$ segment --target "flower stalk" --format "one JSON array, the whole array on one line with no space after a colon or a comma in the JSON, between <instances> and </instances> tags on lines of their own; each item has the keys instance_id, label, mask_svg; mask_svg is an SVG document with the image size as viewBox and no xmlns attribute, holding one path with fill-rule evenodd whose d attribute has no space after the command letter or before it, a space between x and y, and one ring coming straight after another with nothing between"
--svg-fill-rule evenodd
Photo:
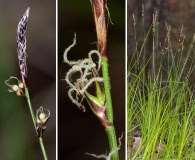
<instances>
[{"instance_id":1,"label":"flower stalk","mask_svg":"<svg viewBox=\"0 0 195 160\"><path fill-rule=\"evenodd\" d=\"M105 111L108 122L109 125L105 126L105 129L108 137L110 148L110 152L113 152L112 157L111 155L112 160L117 160L119 159L118 152L118 148L117 143L115 130L113 122L113 114L112 101L110 89L110 81L108 67L107 47L107 34L106 21L105 14L106 4L106 0L91 0L92 12L93 10L95 25L96 30L98 45L98 51L100 52L101 58L101 63L103 79L103 83L105 95Z\"/></svg>"},{"instance_id":2,"label":"flower stalk","mask_svg":"<svg viewBox=\"0 0 195 160\"><path fill-rule=\"evenodd\" d=\"M26 60L27 56L26 49L26 39L27 23L29 15L30 8L28 7L26 11L23 15L23 16L19 22L17 30L17 37L16 35L17 47L18 59L21 77L22 81L17 78L12 76L7 80L5 81L6 85L10 87L11 89L7 90L10 92L14 92L19 96L24 96L26 99L28 104L32 119L35 130L38 137L41 149L43 154L44 160L48 160L46 152L43 141L43 134L42 134L46 127L45 125L49 118L50 114L49 110L48 112L49 112L48 116L47 114L44 120L43 118L42 120L43 116L41 116L42 121L40 121L40 117L38 114L35 118L35 116L31 102L29 92L26 81L27 79L27 64ZM11 79L16 79L18 82L18 84L11 85L9 82ZM42 108L38 110L37 111L37 115L40 111L42 113L44 109Z\"/></svg>"},{"instance_id":3,"label":"flower stalk","mask_svg":"<svg viewBox=\"0 0 195 160\"><path fill-rule=\"evenodd\" d=\"M75 61L69 60L67 55L71 48L76 45L76 34L71 45L64 51L64 62L71 66L71 68L66 74L65 79L70 88L68 92L68 95L72 102L85 112L86 110L85 106L82 103L84 98L86 99L91 109L96 116L100 121L100 122L104 127L107 134L110 148L110 153L107 157L107 159L119 160L118 151L120 148L120 141L117 147L117 142L115 130L113 123L113 115L112 102L110 88L110 82L108 70L107 45L107 30L106 28L105 17L106 1L100 0L91 0L92 8L94 15L98 44L98 50L93 50L88 53L88 58L82 59ZM95 88L92 94L88 92L88 88L92 86L93 83ZM102 66L102 73L103 77L100 77L98 73ZM96 55L98 59L96 63L92 56ZM75 81L72 75L76 74L78 78L77 77Z\"/></svg>"}]
</instances>

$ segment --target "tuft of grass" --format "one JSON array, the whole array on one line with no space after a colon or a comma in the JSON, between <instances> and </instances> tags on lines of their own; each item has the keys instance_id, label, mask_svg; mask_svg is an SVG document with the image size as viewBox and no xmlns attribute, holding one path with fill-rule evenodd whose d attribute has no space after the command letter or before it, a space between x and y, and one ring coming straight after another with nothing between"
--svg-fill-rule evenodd
<instances>
[{"instance_id":1,"label":"tuft of grass","mask_svg":"<svg viewBox=\"0 0 195 160\"><path fill-rule=\"evenodd\" d=\"M155 45L152 45L152 51L151 55L146 55L147 51L145 50L146 44L149 40L149 34L155 35L154 25L152 25L148 32L144 37L142 45L139 46L135 36L135 43L136 45L134 51L131 51L131 56L128 65L128 77L127 114L128 150L128 159L141 159L145 160L170 159L187 159L191 160L195 159L195 126L195 96L193 80L193 75L195 63L194 62L194 45L195 37L193 37L189 45L184 43L183 28L181 29L177 46L172 45L171 36L171 27L166 24L167 32L164 42L159 45L157 50ZM157 39L153 35L152 40L152 44L156 43ZM136 25L134 25L134 30L136 36Z\"/></svg>"}]
</instances>

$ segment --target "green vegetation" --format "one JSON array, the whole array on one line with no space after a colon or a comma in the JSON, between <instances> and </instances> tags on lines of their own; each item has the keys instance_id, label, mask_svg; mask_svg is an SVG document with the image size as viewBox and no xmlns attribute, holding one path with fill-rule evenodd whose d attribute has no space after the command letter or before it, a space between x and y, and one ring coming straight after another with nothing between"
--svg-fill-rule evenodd
<instances>
[{"instance_id":1,"label":"green vegetation","mask_svg":"<svg viewBox=\"0 0 195 160\"><path fill-rule=\"evenodd\" d=\"M137 159L147 160L160 159L164 160L177 159L186 159L191 160L195 159L195 126L195 98L193 76L195 64L194 59L194 47L195 35L189 44L184 43L183 29L182 27L177 45L172 44L171 36L171 27L166 24L167 32L164 42L157 47L153 44L156 44L157 24L153 18L153 23L147 34L143 36L143 42L140 46L136 38L136 25L134 25L135 37L135 48L131 50L128 65L128 78L127 117L128 147L128 159ZM150 33L152 36L152 51L148 57L146 47L148 42Z\"/></svg>"}]
</instances>

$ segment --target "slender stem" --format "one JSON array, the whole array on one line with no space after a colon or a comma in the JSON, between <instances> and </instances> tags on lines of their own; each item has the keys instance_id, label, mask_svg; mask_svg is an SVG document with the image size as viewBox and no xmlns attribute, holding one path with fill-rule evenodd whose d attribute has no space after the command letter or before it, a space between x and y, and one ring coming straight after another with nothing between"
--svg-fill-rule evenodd
<instances>
[{"instance_id":1,"label":"slender stem","mask_svg":"<svg viewBox=\"0 0 195 160\"><path fill-rule=\"evenodd\" d=\"M154 73L153 74L155 78L155 48L154 43L155 39L154 41L155 37L153 32L153 44L151 45L153 45L152 49L153 59L153 64L152 68L153 66L153 71Z\"/></svg>"},{"instance_id":2,"label":"slender stem","mask_svg":"<svg viewBox=\"0 0 195 160\"><path fill-rule=\"evenodd\" d=\"M40 136L39 141L42 151L44 159L44 160L48 160L47 156L44 145L42 137L41 138Z\"/></svg>"},{"instance_id":3,"label":"slender stem","mask_svg":"<svg viewBox=\"0 0 195 160\"><path fill-rule=\"evenodd\" d=\"M104 82L104 89L106 97L106 111L108 120L112 125L113 123L113 115L112 102L110 88L110 82L108 70L108 59L104 57L102 57L102 71ZM109 127L111 126L105 128L108 137L110 149L110 151L116 150L115 151L112 156L112 160L119 160L117 142L115 130L114 126Z\"/></svg>"},{"instance_id":4,"label":"slender stem","mask_svg":"<svg viewBox=\"0 0 195 160\"><path fill-rule=\"evenodd\" d=\"M36 120L34 112L32 106L29 93L27 86L25 89L25 93L27 101L30 111L33 122L35 129L37 135L38 135L36 127ZM41 138L40 136L39 141L41 148L44 159L44 160L48 160L46 152L43 141L42 136Z\"/></svg>"},{"instance_id":5,"label":"slender stem","mask_svg":"<svg viewBox=\"0 0 195 160\"><path fill-rule=\"evenodd\" d=\"M28 89L26 86L25 91L26 98L30 111L33 122L36 132L37 134L36 125L36 120L34 112L32 107L30 98Z\"/></svg>"},{"instance_id":6,"label":"slender stem","mask_svg":"<svg viewBox=\"0 0 195 160\"><path fill-rule=\"evenodd\" d=\"M108 70L108 59L104 57L102 57L102 71L104 82L103 80L105 92L106 98L106 108L108 120L109 122L113 123L113 115L112 102L110 88L111 90L110 83L110 82Z\"/></svg>"},{"instance_id":7,"label":"slender stem","mask_svg":"<svg viewBox=\"0 0 195 160\"><path fill-rule=\"evenodd\" d=\"M110 126L112 127L109 127L105 129L108 137L110 149L110 151L115 151L112 156L112 160L119 160L118 149L116 135L114 126Z\"/></svg>"},{"instance_id":8,"label":"slender stem","mask_svg":"<svg viewBox=\"0 0 195 160\"><path fill-rule=\"evenodd\" d=\"M117 142L114 125L113 122L113 112L111 94L110 89L111 89L110 85L110 81L109 77L108 68L107 48L107 28L105 12L106 8L106 0L91 0L92 9L94 16L95 25L97 37L98 47L98 51L99 51L101 55L102 65L101 63L102 69L103 79L105 95L106 99L106 110L107 118L108 122L112 125L106 125L105 128L108 137L110 149L111 154L112 153L113 153L111 158L113 159L111 160L119 160L118 151Z\"/></svg>"}]
</instances>

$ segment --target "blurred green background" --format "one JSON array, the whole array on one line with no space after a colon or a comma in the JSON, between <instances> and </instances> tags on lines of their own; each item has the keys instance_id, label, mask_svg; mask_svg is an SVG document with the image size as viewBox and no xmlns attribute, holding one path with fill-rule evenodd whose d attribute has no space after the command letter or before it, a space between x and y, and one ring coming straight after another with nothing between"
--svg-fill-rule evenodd
<instances>
[{"instance_id":1,"label":"blurred green background","mask_svg":"<svg viewBox=\"0 0 195 160\"><path fill-rule=\"evenodd\" d=\"M0 108L1 106L0 115L0 159L9 160L18 160L29 159L27 160L43 159L41 151L31 118L28 106L24 97L19 97L14 94L7 91L8 87L3 82L11 76L14 76L20 78L16 48L16 32L18 23L26 9L30 6L30 15L27 27L27 54L28 78L27 82L29 89L34 111L42 106L51 110L51 116L44 134L44 140L49 159L55 159L56 155L56 79L56 40L56 15L56 2L52 0L44 0L40 1L36 0L32 1L22 0L13 1L7 0L0 0Z\"/></svg>"},{"instance_id":2,"label":"blurred green background","mask_svg":"<svg viewBox=\"0 0 195 160\"><path fill-rule=\"evenodd\" d=\"M58 151L59 159L74 160L78 159L81 160L91 160L96 159L87 155L84 153L104 154L109 152L108 140L104 128L99 121L94 115L88 106L89 105L85 102L86 109L85 113L72 103L67 96L67 93L69 88L64 80L66 73L71 67L61 62L64 60L62 59L64 50L71 44L75 33L77 34L77 44L69 53L68 59L75 60L87 57L90 50L97 49L97 44L96 35L90 0L85 1L75 0L59 0L58 7L58 72L59 76L58 87L58 128ZM111 84L111 89L113 101L114 119L114 123L116 128L116 132L118 139L123 134L122 145L119 152L121 160L125 158L125 84L125 1L116 0L114 1L108 1L108 6L111 16L111 18L114 24L109 23L108 30L108 45L109 69Z\"/></svg>"}]
</instances>

